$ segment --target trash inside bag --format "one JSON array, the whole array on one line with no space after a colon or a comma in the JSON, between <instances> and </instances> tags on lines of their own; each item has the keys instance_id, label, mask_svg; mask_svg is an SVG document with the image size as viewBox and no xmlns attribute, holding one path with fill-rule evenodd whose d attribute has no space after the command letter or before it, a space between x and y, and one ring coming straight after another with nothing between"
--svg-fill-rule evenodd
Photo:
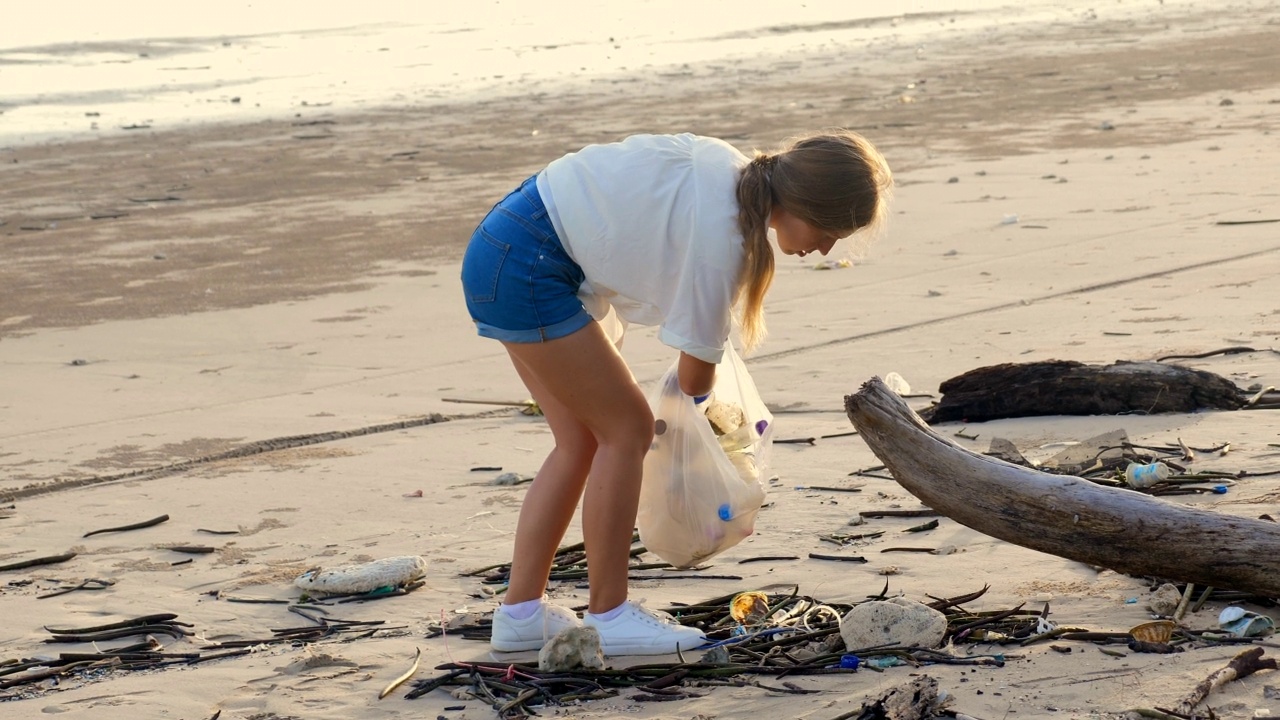
<instances>
[{"instance_id":1,"label":"trash inside bag","mask_svg":"<svg viewBox=\"0 0 1280 720\"><path fill-rule=\"evenodd\" d=\"M676 363L665 373L651 401L655 419L655 439L645 459L637 525L644 547L678 568L694 566L733 546L753 533L755 518L766 496L761 478L766 471L773 435L773 418L762 401L740 357L728 344L711 395L700 404L680 390Z\"/></svg>"}]
</instances>

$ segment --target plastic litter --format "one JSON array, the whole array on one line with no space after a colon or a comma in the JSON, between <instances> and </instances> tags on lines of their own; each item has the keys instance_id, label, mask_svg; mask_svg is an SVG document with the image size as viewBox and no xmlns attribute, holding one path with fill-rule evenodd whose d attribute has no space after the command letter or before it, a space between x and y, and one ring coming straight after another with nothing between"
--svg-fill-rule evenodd
<instances>
[{"instance_id":1,"label":"plastic litter","mask_svg":"<svg viewBox=\"0 0 1280 720\"><path fill-rule=\"evenodd\" d=\"M1273 620L1267 616L1245 610L1237 606L1230 606L1221 611L1219 618L1219 626L1235 637L1251 637L1263 635L1274 631L1275 625Z\"/></svg>"},{"instance_id":2,"label":"plastic litter","mask_svg":"<svg viewBox=\"0 0 1280 720\"><path fill-rule=\"evenodd\" d=\"M1171 474L1169 466L1162 462L1156 462L1145 465L1134 463L1130 463L1125 470L1125 477L1128 484L1135 489L1145 489L1168 480Z\"/></svg>"},{"instance_id":3,"label":"plastic litter","mask_svg":"<svg viewBox=\"0 0 1280 720\"><path fill-rule=\"evenodd\" d=\"M908 382L897 372L891 371L885 375L884 382L887 387L896 394L900 396L904 396L911 393L911 388Z\"/></svg>"},{"instance_id":4,"label":"plastic litter","mask_svg":"<svg viewBox=\"0 0 1280 720\"><path fill-rule=\"evenodd\" d=\"M661 559L679 568L693 567L735 545L754 532L754 520L765 499L765 489L760 478L765 475L773 439L773 417L764 404L739 355L727 344L710 398L699 406L679 389L678 363L673 363L650 400L655 419L655 440L645 459L637 521L641 542Z\"/></svg>"},{"instance_id":5,"label":"plastic litter","mask_svg":"<svg viewBox=\"0 0 1280 720\"><path fill-rule=\"evenodd\" d=\"M426 570L426 560L420 556L397 556L356 565L347 565L328 568L318 567L307 571L295 580L294 585L303 590L328 594L362 594L385 588L393 589L425 576Z\"/></svg>"}]
</instances>

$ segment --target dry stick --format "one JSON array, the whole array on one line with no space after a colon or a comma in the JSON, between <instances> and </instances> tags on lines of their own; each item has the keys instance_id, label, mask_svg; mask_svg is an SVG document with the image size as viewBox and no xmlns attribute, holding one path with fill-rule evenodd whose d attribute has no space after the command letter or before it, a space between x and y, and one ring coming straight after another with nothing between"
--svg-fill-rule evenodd
<instances>
[{"instance_id":1,"label":"dry stick","mask_svg":"<svg viewBox=\"0 0 1280 720\"><path fill-rule=\"evenodd\" d=\"M163 548L174 552L190 554L208 554L216 552L216 548L205 546L170 546Z\"/></svg>"},{"instance_id":2,"label":"dry stick","mask_svg":"<svg viewBox=\"0 0 1280 720\"><path fill-rule=\"evenodd\" d=\"M503 401L481 400L451 398L440 398L445 402L465 404L477 404L516 407L527 407L532 405L533 403L529 401Z\"/></svg>"},{"instance_id":3,"label":"dry stick","mask_svg":"<svg viewBox=\"0 0 1280 720\"><path fill-rule=\"evenodd\" d=\"M102 533L127 531L151 527L170 520L169 514L165 514L158 517L145 521L137 523L116 527L107 528L91 531L81 536L85 538Z\"/></svg>"},{"instance_id":4,"label":"dry stick","mask_svg":"<svg viewBox=\"0 0 1280 720\"><path fill-rule=\"evenodd\" d=\"M1169 355L1157 358L1156 362L1161 362L1172 359L1200 359L1220 355L1236 354L1250 352L1258 352L1255 348L1244 346L1234 346L1196 354L1183 354Z\"/></svg>"},{"instance_id":5,"label":"dry stick","mask_svg":"<svg viewBox=\"0 0 1280 720\"><path fill-rule=\"evenodd\" d=\"M54 564L64 562L76 556L75 552L70 552L64 554L37 558L4 565L0 565L0 572L5 571L15 570L49 564Z\"/></svg>"},{"instance_id":6,"label":"dry stick","mask_svg":"<svg viewBox=\"0 0 1280 720\"><path fill-rule=\"evenodd\" d=\"M52 628L44 626L45 630L53 634L64 635L76 635L107 631L145 625L150 625L164 623L174 620L178 617L177 614L167 613L149 615L113 623L83 628Z\"/></svg>"},{"instance_id":7,"label":"dry stick","mask_svg":"<svg viewBox=\"0 0 1280 720\"><path fill-rule=\"evenodd\" d=\"M379 694L378 699L380 700L384 698L409 679L417 672L421 656L421 652L420 648L416 648L415 658L409 670L394 680Z\"/></svg>"},{"instance_id":8,"label":"dry stick","mask_svg":"<svg viewBox=\"0 0 1280 720\"><path fill-rule=\"evenodd\" d=\"M1193 592L1195 588L1195 584L1189 581L1185 588L1181 599L1175 610L1173 617L1174 622L1180 623L1187 609Z\"/></svg>"},{"instance_id":9,"label":"dry stick","mask_svg":"<svg viewBox=\"0 0 1280 720\"><path fill-rule=\"evenodd\" d=\"M862 511L858 514L862 517L867 518L900 517L922 517L939 516L943 514L933 509L925 509L923 510L884 510Z\"/></svg>"},{"instance_id":10,"label":"dry stick","mask_svg":"<svg viewBox=\"0 0 1280 720\"><path fill-rule=\"evenodd\" d=\"M63 643L96 642L146 634L166 634L178 639L193 634L170 624L160 624L156 625L144 625L116 630L104 631L99 633L67 635L61 634L45 639L45 643Z\"/></svg>"},{"instance_id":11,"label":"dry stick","mask_svg":"<svg viewBox=\"0 0 1280 720\"><path fill-rule=\"evenodd\" d=\"M1212 691L1231 681L1246 677L1261 669L1277 669L1276 659L1262 657L1264 649L1260 647L1254 647L1238 654L1223 668L1216 671L1198 684L1175 708L1175 713L1185 715L1190 714L1197 705L1206 699Z\"/></svg>"},{"instance_id":12,"label":"dry stick","mask_svg":"<svg viewBox=\"0 0 1280 720\"><path fill-rule=\"evenodd\" d=\"M37 599L46 599L59 596L80 590L100 590L105 589L114 585L116 581L89 578L77 585L68 587L64 587L54 591L36 596Z\"/></svg>"},{"instance_id":13,"label":"dry stick","mask_svg":"<svg viewBox=\"0 0 1280 720\"><path fill-rule=\"evenodd\" d=\"M859 556L836 556L813 553L809 553L808 556L810 559L865 563L868 561L863 557Z\"/></svg>"},{"instance_id":14,"label":"dry stick","mask_svg":"<svg viewBox=\"0 0 1280 720\"><path fill-rule=\"evenodd\" d=\"M1246 402L1245 407L1255 406L1264 396L1276 388L1273 386L1268 386L1254 395Z\"/></svg>"}]
</instances>

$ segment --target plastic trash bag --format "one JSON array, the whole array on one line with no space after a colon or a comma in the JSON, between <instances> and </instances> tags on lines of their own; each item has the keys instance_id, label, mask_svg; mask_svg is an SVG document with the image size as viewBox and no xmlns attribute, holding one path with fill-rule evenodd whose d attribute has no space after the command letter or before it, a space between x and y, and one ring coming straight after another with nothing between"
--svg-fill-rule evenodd
<instances>
[{"instance_id":1,"label":"plastic trash bag","mask_svg":"<svg viewBox=\"0 0 1280 720\"><path fill-rule=\"evenodd\" d=\"M761 479L766 473L773 435L773 418L762 401L740 357L728 344L710 397L698 405L680 390L676 363L667 371L650 401L655 419L655 439L645 459L637 522L641 543L664 561L681 568L697 565L733 546L753 533L755 519L766 495Z\"/></svg>"}]
</instances>

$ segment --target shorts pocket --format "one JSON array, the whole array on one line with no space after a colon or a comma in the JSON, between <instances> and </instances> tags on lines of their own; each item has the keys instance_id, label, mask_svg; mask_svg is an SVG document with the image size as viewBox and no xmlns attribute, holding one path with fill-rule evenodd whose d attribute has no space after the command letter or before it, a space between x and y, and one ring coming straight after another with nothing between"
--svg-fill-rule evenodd
<instances>
[{"instance_id":1,"label":"shorts pocket","mask_svg":"<svg viewBox=\"0 0 1280 720\"><path fill-rule=\"evenodd\" d=\"M489 303L496 299L498 285L503 265L511 249L511 245L500 241L482 229L478 229L472 239L465 254L461 275L462 284L469 299L475 303Z\"/></svg>"}]
</instances>

